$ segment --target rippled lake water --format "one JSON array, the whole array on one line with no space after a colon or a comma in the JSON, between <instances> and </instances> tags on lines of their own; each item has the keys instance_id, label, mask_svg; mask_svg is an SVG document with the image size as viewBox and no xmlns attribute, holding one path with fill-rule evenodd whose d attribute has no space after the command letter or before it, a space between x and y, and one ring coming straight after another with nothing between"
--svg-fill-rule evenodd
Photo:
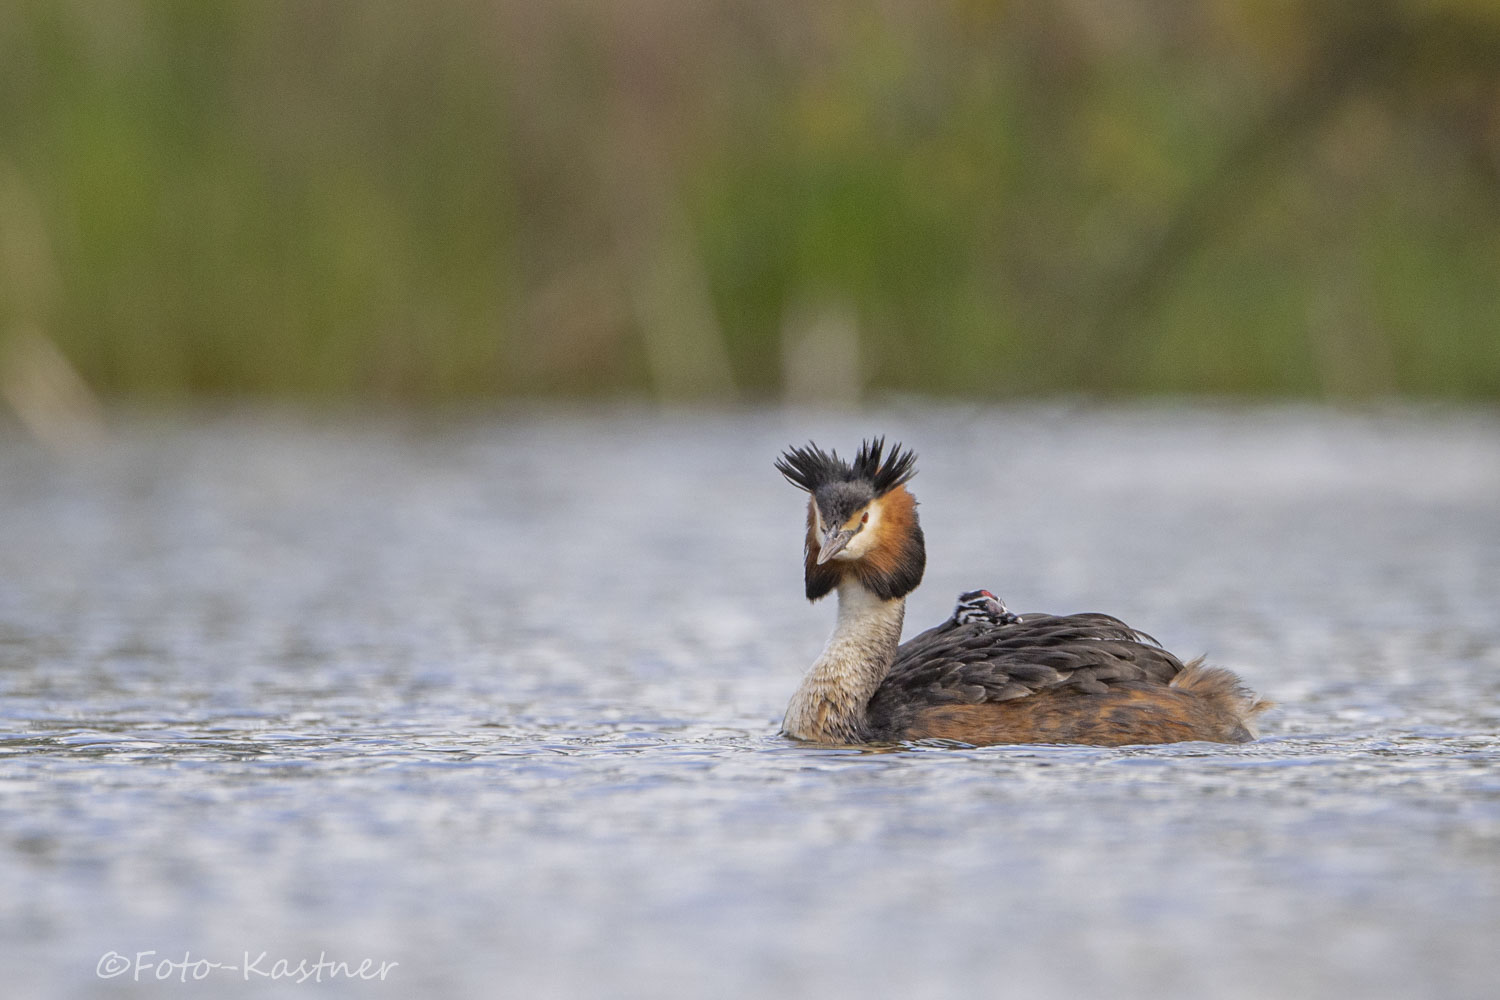
<instances>
[{"instance_id":1,"label":"rippled lake water","mask_svg":"<svg viewBox=\"0 0 1500 1000\"><path fill-rule=\"evenodd\" d=\"M1107 410L1058 406L999 410L903 407L857 417L786 413L527 412L443 421L299 418L267 413L124 420L101 453L63 458L0 430L0 945L4 997L310 996L657 997L1490 997L1500 971L1500 418L1488 411L1161 408ZM1114 748L921 748L865 753L797 747L774 735L782 707L831 626L833 607L800 598L801 496L771 470L778 449L809 437L847 449L872 430L916 446L930 569L908 612L908 634L943 618L959 590L986 585L1019 610L1113 611L1185 654L1205 652L1281 704L1256 744Z\"/></svg>"}]
</instances>

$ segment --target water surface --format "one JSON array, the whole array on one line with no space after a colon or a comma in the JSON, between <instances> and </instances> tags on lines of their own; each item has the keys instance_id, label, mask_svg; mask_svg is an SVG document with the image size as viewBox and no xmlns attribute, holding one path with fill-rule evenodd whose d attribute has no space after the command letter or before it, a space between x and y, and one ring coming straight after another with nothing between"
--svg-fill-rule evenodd
<instances>
[{"instance_id":1,"label":"water surface","mask_svg":"<svg viewBox=\"0 0 1500 1000\"><path fill-rule=\"evenodd\" d=\"M864 418L778 413L527 412L431 422L256 414L125 420L101 454L60 458L12 432L0 435L0 950L7 997L325 996L1489 997L1500 972L1500 419L1490 412L1396 410L1342 415L1313 409L898 408ZM981 585L1020 610L1113 611L1187 655L1205 652L1283 706L1268 719L1263 740L1124 749L911 747L895 753L802 748L774 736L781 709L829 628L833 608L799 596L802 498L770 469L783 445L815 437L851 449L859 436L880 429L918 448L917 492L929 544L928 578L910 603L908 634L945 617L955 594ZM384 980L270 981L275 962L396 962ZM183 985L162 959L244 965ZM156 952L108 980L101 959Z\"/></svg>"}]
</instances>

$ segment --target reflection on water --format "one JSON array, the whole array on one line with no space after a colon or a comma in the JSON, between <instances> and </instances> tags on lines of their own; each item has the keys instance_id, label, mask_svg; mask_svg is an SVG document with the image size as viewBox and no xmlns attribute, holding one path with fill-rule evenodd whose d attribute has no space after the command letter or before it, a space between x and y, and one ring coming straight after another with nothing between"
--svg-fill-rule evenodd
<instances>
[{"instance_id":1,"label":"reflection on water","mask_svg":"<svg viewBox=\"0 0 1500 1000\"><path fill-rule=\"evenodd\" d=\"M0 439L0 933L9 996L163 996L159 963L100 982L105 953L253 966L209 971L197 995L265 997L274 961L398 961L384 982L340 979L283 988L321 995L810 996L814 995L1485 996L1500 970L1491 939L1500 919L1500 504L1500 420L1484 413L909 408L862 420L804 415L523 415L431 425L310 422L266 415L128 424L104 455L58 462L14 434ZM910 607L910 631L943 618L959 590L987 586L1019 610L1114 611L1186 654L1205 651L1282 705L1260 743L1146 748L914 748L881 753L799 748L773 736L782 706L831 625L832 607L800 600L801 497L770 469L779 447L809 437L846 448L876 429L917 447L930 573Z\"/></svg>"}]
</instances>

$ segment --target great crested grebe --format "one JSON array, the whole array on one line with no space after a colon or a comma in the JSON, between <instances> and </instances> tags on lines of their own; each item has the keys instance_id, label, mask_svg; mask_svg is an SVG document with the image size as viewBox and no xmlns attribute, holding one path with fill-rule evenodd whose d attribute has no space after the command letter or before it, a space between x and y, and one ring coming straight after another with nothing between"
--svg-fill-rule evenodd
<instances>
[{"instance_id":1,"label":"great crested grebe","mask_svg":"<svg viewBox=\"0 0 1500 1000\"><path fill-rule=\"evenodd\" d=\"M1060 743L1111 746L1196 740L1235 743L1254 739L1253 718L1269 706L1247 691L1230 671L1202 665L1201 659L1184 664L1151 637L1106 614L1014 615L986 590L962 594L952 618L901 644L906 596L919 585L925 568L925 547L914 498L904 485L916 474L914 453L897 446L885 457L883 437L864 442L851 463L814 445L786 450L775 467L809 497L805 554L806 596L812 602L837 589L838 611L834 632L787 707L783 734L822 745L945 739L971 744Z\"/></svg>"}]
</instances>

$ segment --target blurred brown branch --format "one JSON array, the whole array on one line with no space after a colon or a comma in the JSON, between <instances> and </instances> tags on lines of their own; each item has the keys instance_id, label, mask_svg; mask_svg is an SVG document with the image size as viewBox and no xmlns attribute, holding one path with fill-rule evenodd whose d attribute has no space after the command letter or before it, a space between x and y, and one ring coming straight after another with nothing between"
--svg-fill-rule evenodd
<instances>
[{"instance_id":1,"label":"blurred brown branch","mask_svg":"<svg viewBox=\"0 0 1500 1000\"><path fill-rule=\"evenodd\" d=\"M1084 340L1078 364L1079 381L1104 394L1135 383L1128 340L1134 328L1147 321L1160 307L1187 263L1222 236L1254 205L1311 135L1326 126L1336 111L1357 95L1368 94L1387 104L1418 99L1437 102L1455 81L1482 80L1486 85L1472 96L1479 105L1471 120L1492 127L1500 84L1500 25L1450 10L1415 11L1387 0L1342 10L1344 23L1321 40L1304 77L1285 92L1270 110L1230 146L1215 169L1205 174L1175 205L1166 224L1103 292L1091 335ZM1461 138L1478 173L1482 174L1500 207L1500 161L1494 134L1477 127Z\"/></svg>"}]
</instances>

